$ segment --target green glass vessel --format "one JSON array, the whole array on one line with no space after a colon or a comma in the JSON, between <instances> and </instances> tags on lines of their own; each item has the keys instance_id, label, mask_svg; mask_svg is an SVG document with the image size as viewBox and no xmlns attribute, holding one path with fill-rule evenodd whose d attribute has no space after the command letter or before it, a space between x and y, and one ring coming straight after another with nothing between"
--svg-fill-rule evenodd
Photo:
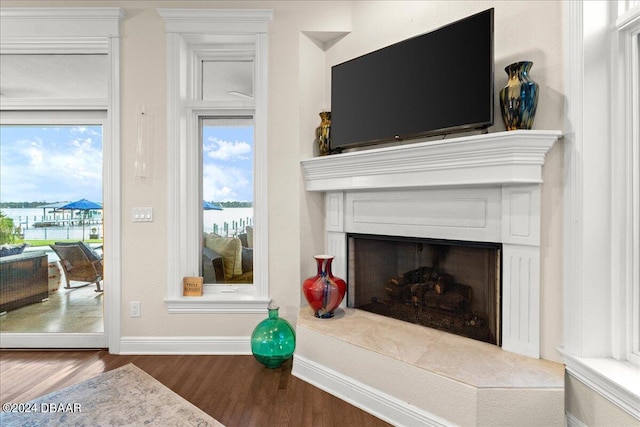
<instances>
[{"instance_id":1,"label":"green glass vessel","mask_svg":"<svg viewBox=\"0 0 640 427\"><path fill-rule=\"evenodd\" d=\"M268 309L268 318L260 322L254 330L251 336L251 349L254 356L257 360L268 368L276 368L280 366L293 355L295 348L295 333L293 328L289 322L284 319L278 317L279 307L271 305Z\"/></svg>"}]
</instances>

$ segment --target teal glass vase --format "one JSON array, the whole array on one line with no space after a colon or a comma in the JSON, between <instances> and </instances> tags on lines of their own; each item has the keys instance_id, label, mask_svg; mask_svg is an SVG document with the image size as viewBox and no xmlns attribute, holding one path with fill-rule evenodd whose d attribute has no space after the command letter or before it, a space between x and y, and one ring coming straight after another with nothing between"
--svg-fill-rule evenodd
<instances>
[{"instance_id":1,"label":"teal glass vase","mask_svg":"<svg viewBox=\"0 0 640 427\"><path fill-rule=\"evenodd\" d=\"M293 355L295 348L295 331L289 322L279 317L279 307L275 306L269 306L268 311L268 317L259 323L254 330L251 336L251 348L253 355L257 360L268 368L276 368L280 366Z\"/></svg>"}]
</instances>

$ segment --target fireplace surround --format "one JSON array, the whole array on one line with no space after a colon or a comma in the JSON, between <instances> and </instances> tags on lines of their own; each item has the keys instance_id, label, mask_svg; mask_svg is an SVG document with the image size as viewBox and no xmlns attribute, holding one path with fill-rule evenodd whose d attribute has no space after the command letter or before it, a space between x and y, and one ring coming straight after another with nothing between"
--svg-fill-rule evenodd
<instances>
[{"instance_id":1,"label":"fireplace surround","mask_svg":"<svg viewBox=\"0 0 640 427\"><path fill-rule=\"evenodd\" d=\"M377 234L453 240L502 243L502 272L502 348L508 351L538 358L540 353L540 196L545 155L561 135L559 131L539 131L519 130L400 145L308 159L301 162L307 191L325 191L326 252L336 255L333 272L340 277L346 277L347 233Z\"/></svg>"},{"instance_id":2,"label":"fireplace surround","mask_svg":"<svg viewBox=\"0 0 640 427\"><path fill-rule=\"evenodd\" d=\"M433 329L406 323L347 307L328 324L316 320L302 308L297 325L298 347L292 373L356 404L376 406L372 412L400 424L413 422L479 424L485 415L495 422L496 410L505 411L505 423L520 410L535 413L540 422L554 424L563 420L563 366L540 359L540 209L542 173L546 153L561 136L561 132L519 130L392 146L303 160L301 164L307 191L323 192L325 199L325 251L335 255L334 274L346 278L348 236L355 234L414 237L428 239L500 243L502 253L502 348ZM407 384L414 382L421 392L408 392L378 370L373 377L361 363L334 359L335 352L347 352L357 360L393 367ZM444 391L445 400L432 402L432 387ZM478 405L484 398L492 401L490 415ZM340 378L341 374L351 378L347 386ZM454 402L445 397L462 396ZM404 337L421 338L405 342Z\"/></svg>"}]
</instances>

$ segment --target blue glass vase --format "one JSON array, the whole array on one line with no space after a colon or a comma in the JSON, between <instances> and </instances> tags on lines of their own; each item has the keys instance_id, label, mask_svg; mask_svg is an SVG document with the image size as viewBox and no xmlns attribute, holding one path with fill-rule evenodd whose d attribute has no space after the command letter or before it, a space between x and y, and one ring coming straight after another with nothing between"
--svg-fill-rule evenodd
<instances>
[{"instance_id":1,"label":"blue glass vase","mask_svg":"<svg viewBox=\"0 0 640 427\"><path fill-rule=\"evenodd\" d=\"M537 107L539 92L539 88L538 84L531 80L528 74L533 64L531 61L522 61L507 66L505 70L509 77L507 84L500 92L500 104L502 114L507 130L527 129L531 129L534 121Z\"/></svg>"},{"instance_id":2,"label":"blue glass vase","mask_svg":"<svg viewBox=\"0 0 640 427\"><path fill-rule=\"evenodd\" d=\"M293 355L295 348L295 333L293 328L289 322L279 317L279 307L275 306L269 306L268 311L268 317L259 323L254 330L251 336L251 349L254 357L268 368L276 368L280 366Z\"/></svg>"}]
</instances>

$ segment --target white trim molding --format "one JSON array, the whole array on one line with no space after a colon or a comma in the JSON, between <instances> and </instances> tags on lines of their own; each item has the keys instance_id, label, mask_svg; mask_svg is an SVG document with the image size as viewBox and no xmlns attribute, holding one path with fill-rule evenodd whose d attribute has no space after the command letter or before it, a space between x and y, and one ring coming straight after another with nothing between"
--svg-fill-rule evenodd
<instances>
[{"instance_id":1,"label":"white trim molding","mask_svg":"<svg viewBox=\"0 0 640 427\"><path fill-rule=\"evenodd\" d=\"M165 20L167 33L191 34L199 35L216 34L248 34L267 33L269 24L273 17L273 10L223 9L196 9L160 8L156 11Z\"/></svg>"},{"instance_id":2,"label":"white trim molding","mask_svg":"<svg viewBox=\"0 0 640 427\"><path fill-rule=\"evenodd\" d=\"M561 135L559 131L532 131L518 130L440 140L429 142L415 142L411 144L312 158L301 162L306 183L306 191L319 191L397 188L417 188L422 187L505 184L542 184L542 167L547 152Z\"/></svg>"},{"instance_id":3,"label":"white trim molding","mask_svg":"<svg viewBox=\"0 0 640 427\"><path fill-rule=\"evenodd\" d=\"M13 98L5 99L0 97L0 109L14 111L35 111L33 110L48 111L54 110L63 111L76 111L103 110L107 108L110 102L108 98L84 99L32 99L22 98L24 99Z\"/></svg>"},{"instance_id":4,"label":"white trim molding","mask_svg":"<svg viewBox=\"0 0 640 427\"><path fill-rule=\"evenodd\" d=\"M185 355L251 355L250 337L246 336L234 336L204 337L197 336L175 337L165 337L125 336L121 339L119 354L172 355L170 354Z\"/></svg>"},{"instance_id":5,"label":"white trim molding","mask_svg":"<svg viewBox=\"0 0 640 427\"><path fill-rule=\"evenodd\" d=\"M637 380L640 376L640 367L628 362L623 362L609 358L584 358L576 357L559 349L563 355L566 366L566 372L576 378L595 391L640 421L640 384Z\"/></svg>"},{"instance_id":6,"label":"white trim molding","mask_svg":"<svg viewBox=\"0 0 640 427\"><path fill-rule=\"evenodd\" d=\"M267 32L273 13L266 10L158 9L158 13L165 21L167 48L167 124L168 146L168 234L167 295L165 302L170 313L257 313L265 311L269 302L267 189ZM217 116L224 108L241 113L249 108L254 121L254 264L254 283L240 286L206 285L204 294L196 303L192 297L182 297L182 278L200 272L202 236L199 218L202 200L200 193L201 183L200 169L193 166L200 163L197 119L208 114ZM202 58L218 54L220 50L253 55L255 67L254 82L254 101L237 101L232 105L224 105L219 102L202 100L200 96L200 65Z\"/></svg>"},{"instance_id":7,"label":"white trim molding","mask_svg":"<svg viewBox=\"0 0 640 427\"><path fill-rule=\"evenodd\" d=\"M48 37L32 37L24 38L8 37L0 40L0 54L108 54L109 50L109 45L107 40L102 37Z\"/></svg>"},{"instance_id":8,"label":"white trim molding","mask_svg":"<svg viewBox=\"0 0 640 427\"><path fill-rule=\"evenodd\" d=\"M9 333L3 332L0 336L0 349L40 349L48 347L55 348L78 349L80 348L101 349L105 347L105 336L101 333L75 333L71 334L65 333Z\"/></svg>"},{"instance_id":9,"label":"white trim molding","mask_svg":"<svg viewBox=\"0 0 640 427\"><path fill-rule=\"evenodd\" d=\"M566 423L567 427L589 427L584 423L576 417L571 414L568 411L566 414Z\"/></svg>"},{"instance_id":10,"label":"white trim molding","mask_svg":"<svg viewBox=\"0 0 640 427\"><path fill-rule=\"evenodd\" d=\"M2 23L0 30L0 45L7 43L13 43L17 40L26 41L35 46L28 47L31 54L33 47L59 45L54 49L59 49L68 44L70 38L80 41L92 43L91 38L102 38L119 37L119 22L126 15L123 9L110 7L53 7L49 8L0 8L0 19ZM45 41L47 37L55 40ZM55 43L58 38L62 43Z\"/></svg>"}]
</instances>

